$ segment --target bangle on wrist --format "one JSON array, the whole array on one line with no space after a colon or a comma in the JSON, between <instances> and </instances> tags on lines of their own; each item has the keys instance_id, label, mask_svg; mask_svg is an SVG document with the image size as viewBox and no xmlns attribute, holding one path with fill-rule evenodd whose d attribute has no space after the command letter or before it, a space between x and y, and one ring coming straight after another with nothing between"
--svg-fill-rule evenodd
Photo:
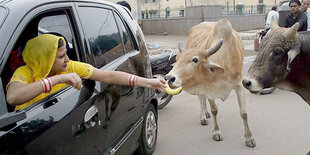
<instances>
[{"instance_id":1,"label":"bangle on wrist","mask_svg":"<svg viewBox=\"0 0 310 155\"><path fill-rule=\"evenodd\" d=\"M130 75L128 78L128 84L131 86L136 86L137 82L137 76L135 75Z\"/></svg>"},{"instance_id":2,"label":"bangle on wrist","mask_svg":"<svg viewBox=\"0 0 310 155\"><path fill-rule=\"evenodd\" d=\"M48 78L42 79L40 81L41 83L43 88L43 92L46 93L50 92L52 88L52 80L51 82L50 78L46 77Z\"/></svg>"}]
</instances>

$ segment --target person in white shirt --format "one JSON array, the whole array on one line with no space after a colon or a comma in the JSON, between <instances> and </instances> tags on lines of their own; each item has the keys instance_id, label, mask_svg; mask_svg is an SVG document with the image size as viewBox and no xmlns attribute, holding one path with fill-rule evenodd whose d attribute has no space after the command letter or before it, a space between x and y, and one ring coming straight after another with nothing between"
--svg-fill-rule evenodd
<instances>
[{"instance_id":1,"label":"person in white shirt","mask_svg":"<svg viewBox=\"0 0 310 155\"><path fill-rule=\"evenodd\" d=\"M307 22L307 27L308 25L307 30L308 32L310 29L310 7L309 9L310 5L310 0L302 0L301 9L301 11L305 13L308 19Z\"/></svg>"},{"instance_id":2,"label":"person in white shirt","mask_svg":"<svg viewBox=\"0 0 310 155\"><path fill-rule=\"evenodd\" d=\"M277 7L273 6L275 7L272 7L271 11L269 11L266 21L265 27L266 29L270 29L271 27L271 22L272 18L275 22L278 22L279 17L279 13L277 11Z\"/></svg>"}]
</instances>

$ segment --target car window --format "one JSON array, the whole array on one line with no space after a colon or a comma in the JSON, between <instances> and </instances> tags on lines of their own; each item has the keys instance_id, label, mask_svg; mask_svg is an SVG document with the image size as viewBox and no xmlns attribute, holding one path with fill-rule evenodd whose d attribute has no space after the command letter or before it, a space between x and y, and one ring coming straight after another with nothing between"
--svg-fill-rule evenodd
<instances>
[{"instance_id":1,"label":"car window","mask_svg":"<svg viewBox=\"0 0 310 155\"><path fill-rule=\"evenodd\" d=\"M70 29L70 27L67 16L65 15L55 15L53 16L48 16L41 19L39 23L39 27L42 32L43 30L43 33L50 32L57 32L64 36L70 44L71 42L72 44L72 35Z\"/></svg>"},{"instance_id":2,"label":"car window","mask_svg":"<svg viewBox=\"0 0 310 155\"><path fill-rule=\"evenodd\" d=\"M25 65L22 55L23 50L28 40L29 40L39 35L44 33L48 33L56 35L65 36L66 39L72 41L73 36L71 35L72 30L71 23L69 26L69 18L66 17L69 11L65 10L60 10L58 11L54 11L46 12L42 14L36 16L35 18L28 22L23 31L19 36L18 39L14 40L15 44L11 51L9 57L1 74L1 78L2 80L5 93L6 93L6 87L17 68ZM70 59L76 59L77 55L73 48L69 48L67 45L67 53ZM59 89L51 92L52 93L58 92L66 87L63 87ZM9 111L13 111L15 107L8 106ZM33 104L28 108L32 108L31 107L37 104ZM32 77L26 77L30 79ZM38 100L39 101L42 99ZM35 102L38 103L40 102Z\"/></svg>"},{"instance_id":3,"label":"car window","mask_svg":"<svg viewBox=\"0 0 310 155\"><path fill-rule=\"evenodd\" d=\"M120 56L124 55L124 49L121 40L119 31L112 11L107 9L100 8L80 7L80 18L88 40L92 54L94 55L95 61L95 66L99 68L120 57Z\"/></svg>"},{"instance_id":4,"label":"car window","mask_svg":"<svg viewBox=\"0 0 310 155\"><path fill-rule=\"evenodd\" d=\"M0 29L7 15L7 10L5 8L1 7L0 8Z\"/></svg>"},{"instance_id":5,"label":"car window","mask_svg":"<svg viewBox=\"0 0 310 155\"><path fill-rule=\"evenodd\" d=\"M127 29L126 29L124 24L120 18L116 13L115 16L117 23L118 23L121 36L122 39L124 44L125 50L125 52L129 52L133 50L132 41L130 39L129 34Z\"/></svg>"},{"instance_id":6,"label":"car window","mask_svg":"<svg viewBox=\"0 0 310 155\"><path fill-rule=\"evenodd\" d=\"M73 37L72 32L73 32L69 24L69 20L67 15L65 14L62 14L58 15L52 15L44 17L39 21L38 34L39 35L41 34L48 33L64 37L68 44L67 45L67 51L68 57L72 60L76 60L78 59L76 53L76 52L73 46Z\"/></svg>"}]
</instances>

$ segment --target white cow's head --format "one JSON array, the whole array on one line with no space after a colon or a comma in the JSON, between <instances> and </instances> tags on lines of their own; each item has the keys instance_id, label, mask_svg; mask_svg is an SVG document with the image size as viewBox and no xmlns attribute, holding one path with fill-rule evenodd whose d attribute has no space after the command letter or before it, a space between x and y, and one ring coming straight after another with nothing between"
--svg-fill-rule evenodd
<instances>
[{"instance_id":1,"label":"white cow's head","mask_svg":"<svg viewBox=\"0 0 310 155\"><path fill-rule=\"evenodd\" d=\"M190 88L202 82L203 82L204 79L209 78L214 78L214 76L208 76L211 74L219 74L224 72L225 71L223 67L216 63L209 60L208 59L211 55L217 52L221 47L223 43L223 40L220 40L214 45L210 48L206 50L198 49L192 49L192 48L184 50L180 49L180 53L177 55L176 62L172 70L165 76L165 80L168 81L169 85L174 88L182 86L184 88Z\"/></svg>"}]
</instances>

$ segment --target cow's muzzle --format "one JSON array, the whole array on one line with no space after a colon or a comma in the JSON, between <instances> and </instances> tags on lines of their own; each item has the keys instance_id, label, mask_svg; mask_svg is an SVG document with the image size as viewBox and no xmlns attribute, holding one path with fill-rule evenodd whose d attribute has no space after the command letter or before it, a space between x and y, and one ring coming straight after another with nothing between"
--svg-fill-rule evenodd
<instances>
[{"instance_id":1,"label":"cow's muzzle","mask_svg":"<svg viewBox=\"0 0 310 155\"><path fill-rule=\"evenodd\" d=\"M174 82L175 82L176 77L175 79L175 77L170 75L166 75L164 78L167 82L168 80L168 82L170 85Z\"/></svg>"},{"instance_id":2,"label":"cow's muzzle","mask_svg":"<svg viewBox=\"0 0 310 155\"><path fill-rule=\"evenodd\" d=\"M257 81L257 80L246 77L246 79L245 77L242 81L243 86L247 89L252 93L256 93L255 94L260 92L260 90L261 92L263 88L262 87Z\"/></svg>"},{"instance_id":3,"label":"cow's muzzle","mask_svg":"<svg viewBox=\"0 0 310 155\"><path fill-rule=\"evenodd\" d=\"M170 87L174 89L175 88L181 87L182 86L182 82L180 80L178 76L172 75L166 75L164 78L168 83Z\"/></svg>"},{"instance_id":4,"label":"cow's muzzle","mask_svg":"<svg viewBox=\"0 0 310 155\"><path fill-rule=\"evenodd\" d=\"M248 89L248 87L249 89L251 85L251 81L244 79L242 82L243 86Z\"/></svg>"}]
</instances>

